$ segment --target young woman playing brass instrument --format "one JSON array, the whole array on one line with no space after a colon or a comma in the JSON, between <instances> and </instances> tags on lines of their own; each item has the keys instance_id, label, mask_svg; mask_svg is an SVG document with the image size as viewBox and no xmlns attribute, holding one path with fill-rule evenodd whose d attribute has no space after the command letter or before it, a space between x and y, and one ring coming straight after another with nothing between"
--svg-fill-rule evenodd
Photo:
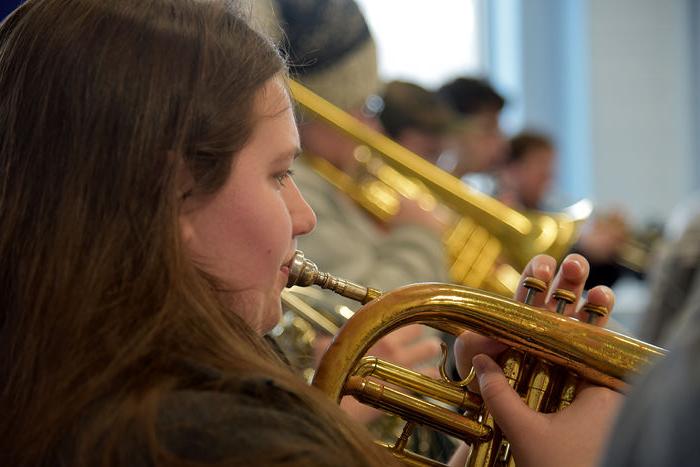
<instances>
[{"instance_id":1,"label":"young woman playing brass instrument","mask_svg":"<svg viewBox=\"0 0 700 467\"><path fill-rule=\"evenodd\" d=\"M5 465L392 465L392 457L375 447L362 427L347 419L338 408L292 373L263 337L280 318L280 292L285 285L296 238L312 230L316 220L289 175L300 144L285 83L285 65L272 45L249 28L228 2L184 0L28 0L0 25L0 285L0 464ZM571 409L543 423L533 422L536 436L552 436L551 451L532 458L525 452L532 441L512 437L521 465L562 454L570 459L587 450L590 457L600 452L600 437L582 434L608 425L603 415L591 419L589 409L611 405L607 389L587 388ZM487 401L508 405L492 362L478 356L479 381ZM553 281L579 293L588 270L582 258L569 258ZM526 273L551 281L556 266L548 258L535 258ZM594 289L588 300L610 307L613 296L604 289ZM471 353L459 348L462 360L470 362L474 336L464 336ZM573 435L584 447L556 444ZM498 350L480 340L476 347L492 354ZM555 431L572 427L574 434Z\"/></svg>"}]
</instances>

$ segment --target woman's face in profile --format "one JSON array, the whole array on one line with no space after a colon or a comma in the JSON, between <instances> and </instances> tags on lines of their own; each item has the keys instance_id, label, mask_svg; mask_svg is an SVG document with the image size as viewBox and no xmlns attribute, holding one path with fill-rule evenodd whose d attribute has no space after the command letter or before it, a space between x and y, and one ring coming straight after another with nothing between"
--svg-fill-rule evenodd
<instances>
[{"instance_id":1,"label":"woman's face in profile","mask_svg":"<svg viewBox=\"0 0 700 467\"><path fill-rule=\"evenodd\" d=\"M296 249L296 236L306 234L314 228L316 220L314 213L302 197L290 175L290 168L300 149L299 137L289 98L280 78L273 78L260 90L255 100L255 126L249 141L233 159L232 169L228 179L218 192L204 198L185 201L181 217L181 226L185 243L195 264L221 281L226 290L221 291L223 300L258 332L264 334L277 324L281 315L280 293L287 283L288 265Z\"/></svg>"}]
</instances>

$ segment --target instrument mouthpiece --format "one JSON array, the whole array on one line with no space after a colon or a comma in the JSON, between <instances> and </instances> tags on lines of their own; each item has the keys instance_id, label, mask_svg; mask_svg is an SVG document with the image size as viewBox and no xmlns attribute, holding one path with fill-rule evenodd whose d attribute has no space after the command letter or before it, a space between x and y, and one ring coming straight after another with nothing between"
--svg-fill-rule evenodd
<instances>
[{"instance_id":1,"label":"instrument mouthpiece","mask_svg":"<svg viewBox=\"0 0 700 467\"><path fill-rule=\"evenodd\" d=\"M305 258L302 251L297 250L289 266L289 274L287 287L299 286L304 287L315 285L356 301L365 304L380 296L382 292L376 289L364 287L349 281L332 276L331 274L319 271L315 263Z\"/></svg>"}]
</instances>

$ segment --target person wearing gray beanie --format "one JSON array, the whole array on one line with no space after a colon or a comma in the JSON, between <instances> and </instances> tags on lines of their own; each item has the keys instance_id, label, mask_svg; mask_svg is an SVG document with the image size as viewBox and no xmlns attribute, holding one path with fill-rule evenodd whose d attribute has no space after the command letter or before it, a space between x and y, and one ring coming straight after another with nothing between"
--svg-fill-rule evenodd
<instances>
[{"instance_id":1,"label":"person wearing gray beanie","mask_svg":"<svg viewBox=\"0 0 700 467\"><path fill-rule=\"evenodd\" d=\"M354 1L344 0L321 1L317 0L256 0L252 6L252 13L257 23L278 45L288 60L292 77L328 101L345 110L361 108L368 97L382 92L379 78L376 45L366 22L358 6Z\"/></svg>"}]
</instances>

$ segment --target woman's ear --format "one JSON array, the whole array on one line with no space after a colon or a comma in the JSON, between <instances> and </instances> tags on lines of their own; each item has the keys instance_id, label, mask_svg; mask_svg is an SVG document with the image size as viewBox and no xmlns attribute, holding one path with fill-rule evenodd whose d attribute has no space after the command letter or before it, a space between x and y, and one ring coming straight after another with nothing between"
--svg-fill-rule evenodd
<instances>
[{"instance_id":1,"label":"woman's ear","mask_svg":"<svg viewBox=\"0 0 700 467\"><path fill-rule=\"evenodd\" d=\"M176 166L176 191L179 204L180 202L179 217L179 223L180 233L182 240L185 245L191 244L195 237L196 232L192 218L192 210L190 205L192 201L191 196L195 182L193 177L184 160L173 152L169 152L169 156L175 160Z\"/></svg>"},{"instance_id":2,"label":"woman's ear","mask_svg":"<svg viewBox=\"0 0 700 467\"><path fill-rule=\"evenodd\" d=\"M186 212L181 212L179 216L179 223L180 233L182 241L185 246L191 245L195 238L196 232L193 225L191 221L191 215Z\"/></svg>"}]
</instances>

